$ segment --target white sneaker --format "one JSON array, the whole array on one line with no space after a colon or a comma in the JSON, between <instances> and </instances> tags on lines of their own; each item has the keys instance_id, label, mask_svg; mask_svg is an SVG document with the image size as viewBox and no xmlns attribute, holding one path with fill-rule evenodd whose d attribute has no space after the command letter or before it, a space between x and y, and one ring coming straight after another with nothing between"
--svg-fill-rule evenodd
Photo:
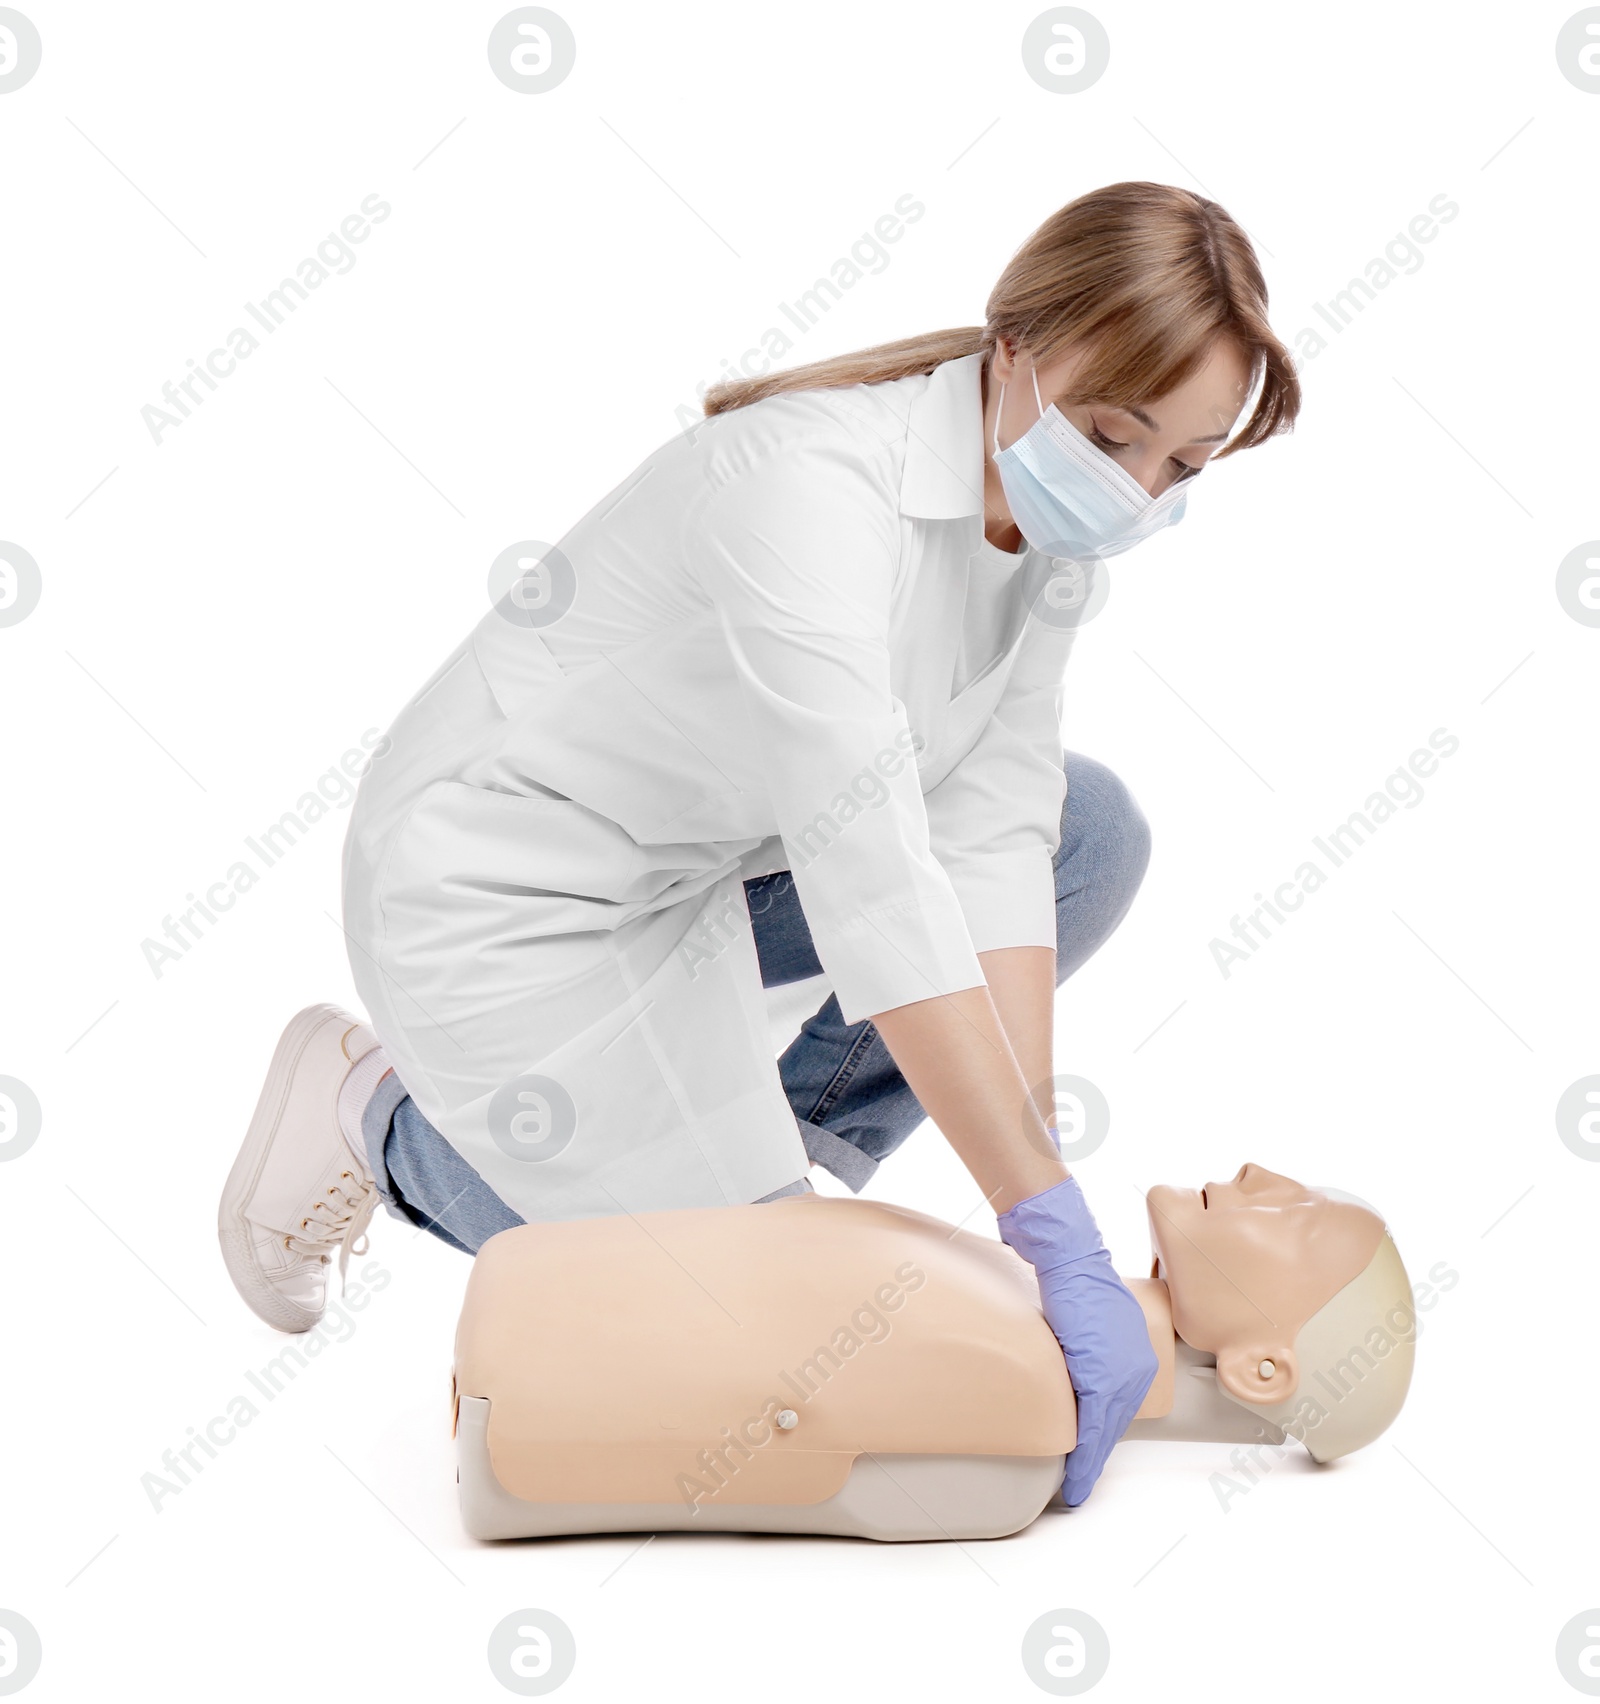
<instances>
[{"instance_id":1,"label":"white sneaker","mask_svg":"<svg viewBox=\"0 0 1600 1704\"><path fill-rule=\"evenodd\" d=\"M280 1038L244 1142L224 1187L217 1226L224 1260L238 1292L260 1318L283 1332L302 1333L316 1326L325 1311L331 1253L337 1248L342 1277L350 1255L366 1253L365 1229L380 1199L365 1159L341 1131L338 1113L339 1092L354 1064L380 1044L370 1028L336 1006L319 1003L293 1017Z\"/></svg>"}]
</instances>

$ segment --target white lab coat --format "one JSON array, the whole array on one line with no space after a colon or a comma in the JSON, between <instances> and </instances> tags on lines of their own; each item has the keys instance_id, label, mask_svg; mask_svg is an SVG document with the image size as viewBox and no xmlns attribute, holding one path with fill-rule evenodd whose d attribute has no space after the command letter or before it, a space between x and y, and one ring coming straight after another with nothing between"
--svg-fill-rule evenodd
<instances>
[{"instance_id":1,"label":"white lab coat","mask_svg":"<svg viewBox=\"0 0 1600 1704\"><path fill-rule=\"evenodd\" d=\"M511 1207L531 1221L751 1201L803 1175L809 1163L776 1070L742 881L791 868L819 958L848 1020L981 984L980 950L1056 943L1053 862L1064 795L1059 697L1073 622L1037 616L1039 590L1062 565L1025 550L1008 576L983 538L980 355L888 384L782 394L714 418L664 444L557 542L575 574L576 597L558 619L532 626L505 602L490 611L401 712L356 798L345 849L344 902L354 980L402 1081L423 1113ZM530 1073L559 1085L554 1133L528 1147L502 1142L506 1083ZM965 609L972 557L990 557L980 583L1006 607ZM998 636L997 654L973 657L973 635Z\"/></svg>"}]
</instances>

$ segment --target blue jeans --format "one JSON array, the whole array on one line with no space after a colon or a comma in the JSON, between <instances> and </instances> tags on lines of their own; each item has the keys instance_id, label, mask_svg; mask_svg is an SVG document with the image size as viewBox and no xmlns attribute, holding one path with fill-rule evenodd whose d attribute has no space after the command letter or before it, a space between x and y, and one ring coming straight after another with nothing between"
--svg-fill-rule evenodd
<instances>
[{"instance_id":1,"label":"blue jeans","mask_svg":"<svg viewBox=\"0 0 1600 1704\"><path fill-rule=\"evenodd\" d=\"M779 1059L780 1076L810 1158L858 1193L885 1160L926 1117L870 1019L847 1025L831 993ZM1149 824L1118 776L1091 759L1067 752L1068 797L1055 859L1058 985L1083 964L1111 934L1130 906L1147 866L1150 844ZM391 1214L428 1229L448 1244L470 1254L498 1231L524 1222L424 1118L392 1072L380 1083L363 1119L363 1132L377 1187ZM744 883L764 987L779 986L822 974L791 874L781 870ZM809 1187L800 1179L779 1195Z\"/></svg>"}]
</instances>

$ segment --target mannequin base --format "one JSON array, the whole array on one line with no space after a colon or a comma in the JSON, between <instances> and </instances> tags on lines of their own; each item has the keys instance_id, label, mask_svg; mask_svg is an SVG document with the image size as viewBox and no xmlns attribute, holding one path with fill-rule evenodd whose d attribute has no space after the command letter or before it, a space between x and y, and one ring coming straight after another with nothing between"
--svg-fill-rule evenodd
<instances>
[{"instance_id":1,"label":"mannequin base","mask_svg":"<svg viewBox=\"0 0 1600 1704\"><path fill-rule=\"evenodd\" d=\"M615 1532L716 1531L851 1536L886 1542L919 1542L1000 1538L1031 1524L1058 1493L1064 1469L1064 1456L862 1455L839 1492L817 1504L717 1505L709 1498L693 1511L684 1503L535 1503L514 1496L495 1478L486 1437L491 1404L486 1398L461 1397L458 1424L458 1476L463 1524L472 1536L488 1540Z\"/></svg>"}]
</instances>

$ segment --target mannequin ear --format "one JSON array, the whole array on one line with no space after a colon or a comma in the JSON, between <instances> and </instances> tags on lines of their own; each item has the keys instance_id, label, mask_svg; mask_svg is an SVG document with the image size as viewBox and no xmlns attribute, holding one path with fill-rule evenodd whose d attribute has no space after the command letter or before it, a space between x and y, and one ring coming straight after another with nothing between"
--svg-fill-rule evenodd
<instances>
[{"instance_id":1,"label":"mannequin ear","mask_svg":"<svg viewBox=\"0 0 1600 1704\"><path fill-rule=\"evenodd\" d=\"M1216 1374L1218 1381L1229 1395L1244 1403L1267 1406L1283 1402L1292 1396L1298 1385L1298 1365L1292 1349L1282 1345L1255 1345L1227 1347L1217 1353Z\"/></svg>"}]
</instances>

